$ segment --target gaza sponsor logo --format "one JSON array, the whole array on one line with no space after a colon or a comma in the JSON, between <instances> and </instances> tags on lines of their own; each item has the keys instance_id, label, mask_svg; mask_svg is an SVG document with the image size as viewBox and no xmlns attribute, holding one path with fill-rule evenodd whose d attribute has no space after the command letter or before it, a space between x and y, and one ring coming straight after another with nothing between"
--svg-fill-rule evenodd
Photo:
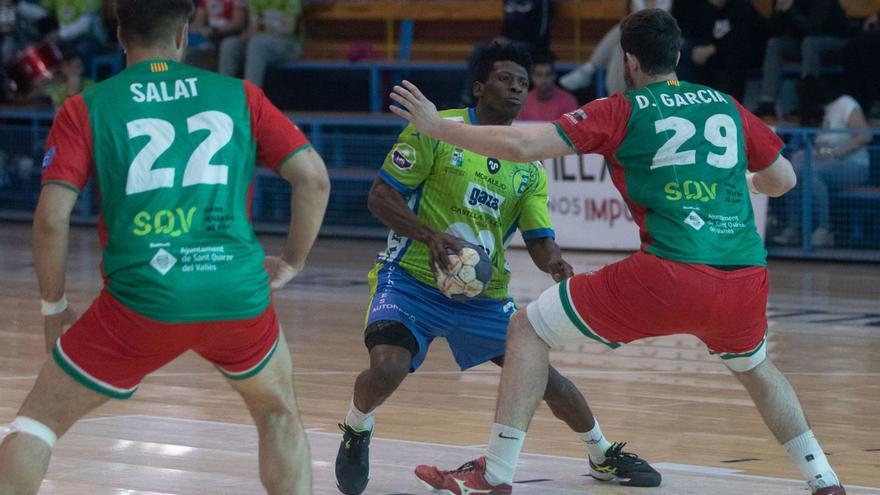
<instances>
[{"instance_id":1,"label":"gaza sponsor logo","mask_svg":"<svg viewBox=\"0 0 880 495\"><path fill-rule=\"evenodd\" d=\"M469 208L493 214L497 214L505 198L483 188L473 183L469 183L469 186L465 194L464 199L465 206Z\"/></svg>"}]
</instances>

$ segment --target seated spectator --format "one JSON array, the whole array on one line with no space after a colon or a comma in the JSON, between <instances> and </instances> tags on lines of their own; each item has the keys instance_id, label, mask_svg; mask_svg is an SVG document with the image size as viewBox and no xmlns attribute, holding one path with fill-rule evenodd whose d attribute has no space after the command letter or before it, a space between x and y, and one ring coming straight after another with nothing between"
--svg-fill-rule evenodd
<instances>
[{"instance_id":1,"label":"seated spectator","mask_svg":"<svg viewBox=\"0 0 880 495\"><path fill-rule=\"evenodd\" d=\"M494 42L502 45L513 44L533 54L549 51L549 34L550 18L552 14L552 0L503 0L504 16L502 26L502 34L490 42L476 45L468 60L468 68L463 85L461 97L464 106L470 106L474 105L473 89L476 79L477 64L483 51Z\"/></svg>"},{"instance_id":2,"label":"seated spectator","mask_svg":"<svg viewBox=\"0 0 880 495\"><path fill-rule=\"evenodd\" d=\"M239 76L244 65L244 78L261 87L263 84L266 70L269 64L296 59L301 51L301 44L296 35L297 20L301 12L301 0L251 0L249 8L249 27L239 36L228 36L221 41L219 51L219 72L226 75Z\"/></svg>"},{"instance_id":3,"label":"seated spectator","mask_svg":"<svg viewBox=\"0 0 880 495\"><path fill-rule=\"evenodd\" d=\"M186 55L187 63L209 70L216 70L217 60L218 47L224 38L241 34L248 27L248 0L198 0L195 15L190 27L190 40Z\"/></svg>"},{"instance_id":4,"label":"seated spectator","mask_svg":"<svg viewBox=\"0 0 880 495\"><path fill-rule=\"evenodd\" d=\"M849 94L853 95L868 112L868 118L880 120L880 55L880 25L878 25L878 13L866 19L861 32L849 42L843 52L842 62L844 66L845 87Z\"/></svg>"},{"instance_id":5,"label":"seated spectator","mask_svg":"<svg viewBox=\"0 0 880 495\"><path fill-rule=\"evenodd\" d=\"M833 245L834 239L831 230L829 191L853 187L866 182L869 172L869 155L866 146L872 139L870 132L822 132L817 135L812 150L811 177L803 177L805 155L803 149L793 156L792 163L798 176L798 183L796 188L783 196L785 211L783 231L772 240L779 244L797 244L801 238L802 187L811 187L813 211L816 227L811 236L813 247L828 247ZM815 117L810 105L803 107L803 125L814 126L820 121L823 129L844 129L865 130L869 128L861 108L856 100L848 95L837 94L827 85L819 83L818 89L806 93L814 95L819 110Z\"/></svg>"},{"instance_id":6,"label":"seated spectator","mask_svg":"<svg viewBox=\"0 0 880 495\"><path fill-rule=\"evenodd\" d=\"M533 65L531 77L532 83L532 88L528 93L524 107L517 119L523 121L554 121L565 113L575 110L580 106L574 96L556 85L555 55L551 52L539 53L533 57Z\"/></svg>"},{"instance_id":7,"label":"seated spectator","mask_svg":"<svg viewBox=\"0 0 880 495\"><path fill-rule=\"evenodd\" d=\"M773 12L769 20L770 38L767 42L764 59L760 103L755 112L760 118L776 117L775 104L783 75L783 68L785 60L801 60L801 77L820 77L823 58L838 51L844 46L850 31L849 20L838 0L775 0Z\"/></svg>"},{"instance_id":8,"label":"seated spectator","mask_svg":"<svg viewBox=\"0 0 880 495\"><path fill-rule=\"evenodd\" d=\"M42 5L58 23L58 30L48 36L49 40L57 42L66 59L79 58L83 70L91 71L93 58L106 49L106 38L101 17L101 0L43 0Z\"/></svg>"},{"instance_id":9,"label":"seated spectator","mask_svg":"<svg viewBox=\"0 0 880 495\"><path fill-rule=\"evenodd\" d=\"M677 73L681 79L689 82L711 86L731 95L742 102L748 70L760 66L766 40L766 30L765 21L753 6L751 0L700 0L694 9L693 25L682 25L685 41L683 45Z\"/></svg>"},{"instance_id":10,"label":"seated spectator","mask_svg":"<svg viewBox=\"0 0 880 495\"><path fill-rule=\"evenodd\" d=\"M607 32L596 47L588 61L560 78L559 82L561 86L570 91L574 91L591 85L595 74L598 69L606 69L605 84L608 94L627 91L623 73L623 55L620 46L620 27L619 22ZM669 11L672 6L673 0L631 0L630 9L632 13L648 8L659 8Z\"/></svg>"}]
</instances>

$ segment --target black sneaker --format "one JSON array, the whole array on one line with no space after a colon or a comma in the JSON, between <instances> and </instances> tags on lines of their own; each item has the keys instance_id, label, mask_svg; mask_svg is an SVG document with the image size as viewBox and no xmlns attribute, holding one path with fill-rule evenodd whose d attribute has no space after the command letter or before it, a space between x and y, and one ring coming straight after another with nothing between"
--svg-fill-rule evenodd
<instances>
[{"instance_id":1,"label":"black sneaker","mask_svg":"<svg viewBox=\"0 0 880 495\"><path fill-rule=\"evenodd\" d=\"M337 455L335 466L335 473L337 481L337 487L344 495L359 495L364 492L368 483L370 471L369 464L369 445L371 438L372 430L359 432L346 424L342 423L338 425L344 434Z\"/></svg>"},{"instance_id":2,"label":"black sneaker","mask_svg":"<svg viewBox=\"0 0 880 495\"><path fill-rule=\"evenodd\" d=\"M601 481L609 481L617 479L621 486L654 487L661 485L661 475L646 462L635 454L622 451L625 444L615 442L606 450L606 459L603 463L596 465L591 459L589 460L590 476Z\"/></svg>"}]
</instances>

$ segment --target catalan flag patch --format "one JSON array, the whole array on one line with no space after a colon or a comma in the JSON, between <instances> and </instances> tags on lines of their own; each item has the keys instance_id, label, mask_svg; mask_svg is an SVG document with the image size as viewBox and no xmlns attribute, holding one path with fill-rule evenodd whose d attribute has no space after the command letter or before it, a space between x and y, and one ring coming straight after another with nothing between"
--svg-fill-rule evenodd
<instances>
[{"instance_id":1,"label":"catalan flag patch","mask_svg":"<svg viewBox=\"0 0 880 495\"><path fill-rule=\"evenodd\" d=\"M680 86L680 82L677 80L673 79L671 80L667 80L668 87L669 86L673 86L677 87Z\"/></svg>"},{"instance_id":2,"label":"catalan flag patch","mask_svg":"<svg viewBox=\"0 0 880 495\"><path fill-rule=\"evenodd\" d=\"M155 73L160 72L167 72L169 69L168 64L165 62L154 62L150 64L150 66L151 72Z\"/></svg>"}]
</instances>

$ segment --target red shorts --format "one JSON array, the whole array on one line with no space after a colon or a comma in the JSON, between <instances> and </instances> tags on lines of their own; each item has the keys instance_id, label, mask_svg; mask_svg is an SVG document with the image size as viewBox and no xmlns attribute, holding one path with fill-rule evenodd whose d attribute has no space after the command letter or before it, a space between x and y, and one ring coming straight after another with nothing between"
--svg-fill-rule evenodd
<instances>
[{"instance_id":1,"label":"red shorts","mask_svg":"<svg viewBox=\"0 0 880 495\"><path fill-rule=\"evenodd\" d=\"M129 398L145 376L158 369L188 350L193 350L215 366L230 379L245 379L257 374L270 359L278 344L279 324L272 304L256 318L240 320L187 323L167 323L153 320L131 310L104 290L88 309L56 343L52 354L58 365L77 381L91 389L117 399Z\"/></svg>"},{"instance_id":2,"label":"red shorts","mask_svg":"<svg viewBox=\"0 0 880 495\"><path fill-rule=\"evenodd\" d=\"M529 318L538 333L551 346L563 344L573 338L587 336L613 347L642 338L682 334L691 334L703 341L712 352L719 354L731 368L746 366L750 369L762 360L766 352L764 344L767 327L766 308L769 289L768 272L765 267L751 267L733 271L723 271L704 265L675 262L640 252L618 262L607 266L592 274L580 274L548 290L528 307ZM736 363L727 361L735 358L749 358Z\"/></svg>"}]
</instances>

